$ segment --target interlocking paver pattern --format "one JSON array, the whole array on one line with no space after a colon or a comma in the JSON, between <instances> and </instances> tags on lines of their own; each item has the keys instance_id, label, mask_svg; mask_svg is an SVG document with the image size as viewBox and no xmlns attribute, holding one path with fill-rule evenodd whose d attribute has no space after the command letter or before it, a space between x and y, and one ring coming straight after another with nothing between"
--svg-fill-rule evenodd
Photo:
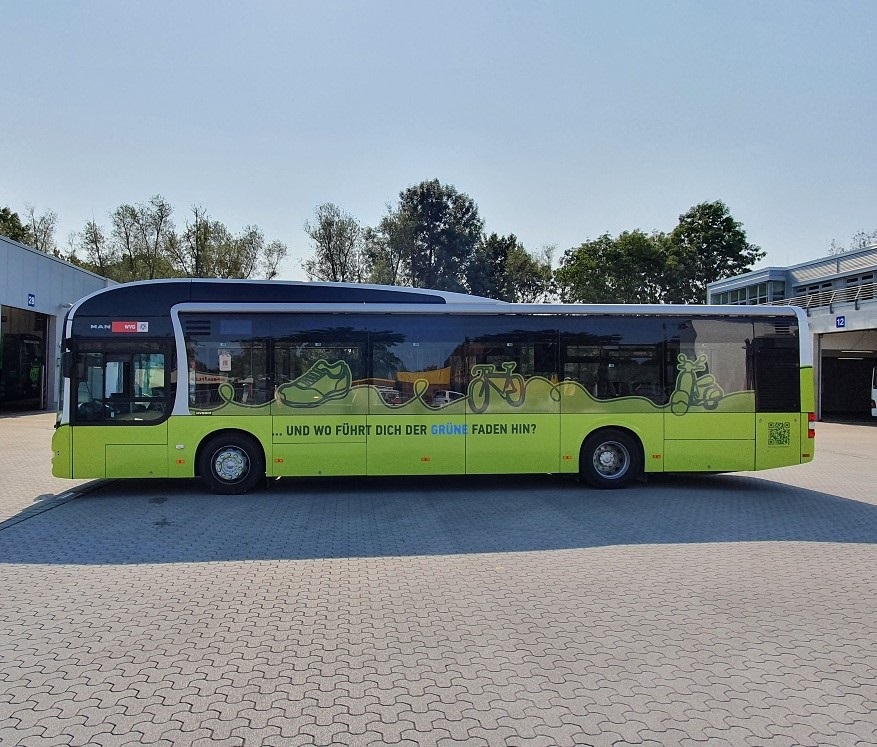
<instances>
[{"instance_id":1,"label":"interlocking paver pattern","mask_svg":"<svg viewBox=\"0 0 877 747\"><path fill-rule=\"evenodd\" d=\"M877 427L821 424L815 464L751 475L661 477L621 492L596 492L567 480L549 477L412 480L287 480L247 497L211 497L197 483L162 481L87 483L84 495L70 497L72 484L48 476L50 416L0 418L0 507L7 522L0 524L0 744L7 745L584 745L872 745L877 743L877 493L874 487Z\"/></svg>"}]
</instances>

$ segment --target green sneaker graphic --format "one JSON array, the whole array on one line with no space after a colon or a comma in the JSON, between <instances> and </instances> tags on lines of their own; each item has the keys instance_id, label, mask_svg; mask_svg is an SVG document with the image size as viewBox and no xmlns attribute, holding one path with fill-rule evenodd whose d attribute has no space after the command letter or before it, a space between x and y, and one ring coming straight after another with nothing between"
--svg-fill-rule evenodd
<instances>
[{"instance_id":1,"label":"green sneaker graphic","mask_svg":"<svg viewBox=\"0 0 877 747\"><path fill-rule=\"evenodd\" d=\"M278 388L278 396L283 404L293 407L315 407L325 402L345 397L350 389L352 377L350 369L347 363L340 361L331 364L324 360L319 360L309 369L295 380Z\"/></svg>"}]
</instances>

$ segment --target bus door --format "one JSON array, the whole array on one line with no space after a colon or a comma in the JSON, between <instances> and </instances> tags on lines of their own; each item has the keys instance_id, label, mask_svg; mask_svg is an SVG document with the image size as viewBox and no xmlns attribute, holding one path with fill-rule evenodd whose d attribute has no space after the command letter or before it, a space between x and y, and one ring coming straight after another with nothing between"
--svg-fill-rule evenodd
<instances>
[{"instance_id":1,"label":"bus door","mask_svg":"<svg viewBox=\"0 0 877 747\"><path fill-rule=\"evenodd\" d=\"M756 414L756 469L764 469L796 463L804 459L802 451L813 453L807 445L808 417L803 413L800 357L797 327L786 320L754 320L755 334L750 348L755 392Z\"/></svg>"},{"instance_id":2,"label":"bus door","mask_svg":"<svg viewBox=\"0 0 877 747\"><path fill-rule=\"evenodd\" d=\"M620 428L632 432L642 444L645 469L649 472L663 471L663 411L669 399L663 374L664 328L662 318L618 315L569 317L562 321L559 392L561 396L561 472L574 472L585 468L579 461L583 441L597 429Z\"/></svg>"},{"instance_id":3,"label":"bus door","mask_svg":"<svg viewBox=\"0 0 877 747\"><path fill-rule=\"evenodd\" d=\"M167 476L167 421L173 401L170 346L166 343L138 341L136 345L98 341L84 341L74 351L70 407L72 428L73 478L82 478Z\"/></svg>"},{"instance_id":4,"label":"bus door","mask_svg":"<svg viewBox=\"0 0 877 747\"><path fill-rule=\"evenodd\" d=\"M550 473L559 472L560 433L560 397L556 394L558 344L556 331L530 331L517 329L525 323L510 319L494 321L495 329L474 338L466 347L469 379L467 389L466 427L466 472L473 474Z\"/></svg>"},{"instance_id":5,"label":"bus door","mask_svg":"<svg viewBox=\"0 0 877 747\"><path fill-rule=\"evenodd\" d=\"M270 408L272 419L272 456L268 468L272 476L326 476L361 475L366 473L367 427L367 392L364 386L366 347L366 335L354 325L345 324L333 316L293 315L272 319L274 392Z\"/></svg>"},{"instance_id":6,"label":"bus door","mask_svg":"<svg viewBox=\"0 0 877 747\"><path fill-rule=\"evenodd\" d=\"M461 317L452 315L411 317L393 315L371 322L370 349L368 436L368 475L421 475L464 474L466 470L466 380L465 338Z\"/></svg>"}]
</instances>

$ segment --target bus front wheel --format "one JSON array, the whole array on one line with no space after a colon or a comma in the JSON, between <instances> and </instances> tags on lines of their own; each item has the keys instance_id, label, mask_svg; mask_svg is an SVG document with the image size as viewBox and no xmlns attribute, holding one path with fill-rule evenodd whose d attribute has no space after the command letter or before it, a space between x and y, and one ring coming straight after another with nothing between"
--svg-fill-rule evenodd
<instances>
[{"instance_id":1,"label":"bus front wheel","mask_svg":"<svg viewBox=\"0 0 877 747\"><path fill-rule=\"evenodd\" d=\"M624 431L613 429L606 429L593 434L586 439L582 447L580 458L580 472L583 478L594 487L611 489L623 487L639 477L643 469L642 451L637 440Z\"/></svg>"},{"instance_id":2,"label":"bus front wheel","mask_svg":"<svg viewBox=\"0 0 877 747\"><path fill-rule=\"evenodd\" d=\"M199 473L206 486L214 493L232 495L245 493L252 489L265 475L264 457L261 448L253 439L238 434L228 434L212 437L202 448L199 458Z\"/></svg>"}]
</instances>

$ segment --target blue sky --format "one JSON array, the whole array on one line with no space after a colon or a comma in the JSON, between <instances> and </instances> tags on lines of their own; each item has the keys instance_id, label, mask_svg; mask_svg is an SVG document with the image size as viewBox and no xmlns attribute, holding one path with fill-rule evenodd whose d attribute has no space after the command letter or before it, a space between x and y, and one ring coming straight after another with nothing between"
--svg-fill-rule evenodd
<instances>
[{"instance_id":1,"label":"blue sky","mask_svg":"<svg viewBox=\"0 0 877 747\"><path fill-rule=\"evenodd\" d=\"M140 202L159 192L175 206L178 226L195 203L236 231L251 222L291 247L283 278L304 278L298 261L309 252L303 225L320 202L334 202L366 224L375 225L402 189L427 178L452 184L476 200L488 231L516 234L530 250L556 244L558 253L607 231L672 229L681 213L700 201L723 199L754 242L769 253L763 264L790 264L825 255L832 238L846 244L855 231L877 229L877 44L877 2L386 2L49 2L10 0L3 8L3 95L0 110L0 203L22 212L26 203L59 213L59 243L93 216L106 225L108 212L123 202Z\"/></svg>"}]
</instances>

